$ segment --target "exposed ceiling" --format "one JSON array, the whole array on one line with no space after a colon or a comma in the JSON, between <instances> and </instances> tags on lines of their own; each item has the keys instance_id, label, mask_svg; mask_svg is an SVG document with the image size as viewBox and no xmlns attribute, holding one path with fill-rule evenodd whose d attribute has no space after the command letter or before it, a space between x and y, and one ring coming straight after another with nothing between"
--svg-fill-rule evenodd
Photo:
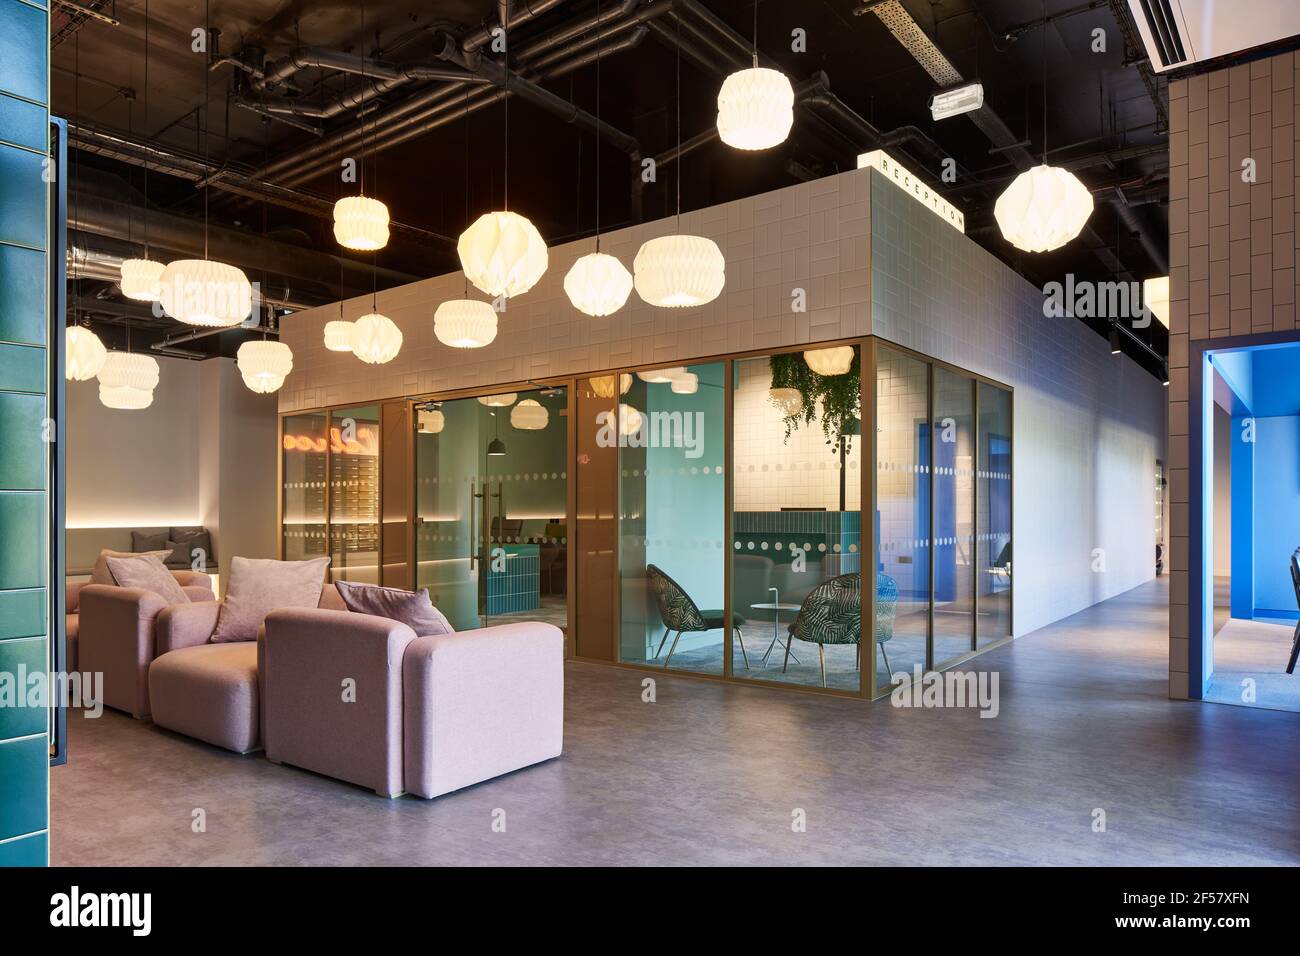
<instances>
[{"instance_id":1,"label":"exposed ceiling","mask_svg":"<svg viewBox=\"0 0 1300 956\"><path fill-rule=\"evenodd\" d=\"M786 144L761 154L740 154L711 137L721 79L749 64L752 0L600 0L564 0L517 1L510 22L510 57L475 52L501 14L494 0L427 0L423 3L233 0L211 3L207 21L218 34L208 57L191 51L193 32L203 27L206 6L193 0L149 0L148 78L145 82L145 0L89 1L115 24L60 7L53 26L53 109L72 125L71 239L86 255L69 304L113 333L128 323L146 338L178 333L176 325L122 302L112 282L112 262L144 241L146 194L150 244L170 255L202 244L205 207L212 241L286 306L307 305L457 269L453 240L471 216L501 202L506 176L502 67L509 67L509 198L553 243L591 234L596 220L595 169L600 163L600 220L604 230L664 215L674 207L679 46L683 208L708 206L851 168L859 151L883 146L936 182L944 157L956 159L958 179L940 190L965 213L968 234L1038 284L1062 277L1139 279L1167 272L1166 84L1151 69L1124 0L764 0L757 6L760 59L789 73L799 94L794 131ZM1058 253L1022 254L1002 240L992 219L992 201L1018 171L1041 160L1045 147L1051 163L1073 168L1098 201L1086 232ZM340 162L364 158L366 191L387 201L396 224L390 245L375 257L345 254L333 240L329 213L334 199L357 188L340 182ZM941 78L953 74L985 84L985 109L935 123L927 105ZM1155 354L1126 338L1125 349L1155 372L1166 349L1163 328L1154 322L1143 335ZM182 347L231 354L240 334L227 332ZM658 157L657 182L640 185L640 160ZM596 150L597 49L601 50L599 112L606 129ZM794 30L806 35L806 53L791 50ZM910 20L917 27L909 48L900 41ZM366 75L347 71L364 54ZM1104 31L1105 51L1094 52L1097 29Z\"/></svg>"}]
</instances>

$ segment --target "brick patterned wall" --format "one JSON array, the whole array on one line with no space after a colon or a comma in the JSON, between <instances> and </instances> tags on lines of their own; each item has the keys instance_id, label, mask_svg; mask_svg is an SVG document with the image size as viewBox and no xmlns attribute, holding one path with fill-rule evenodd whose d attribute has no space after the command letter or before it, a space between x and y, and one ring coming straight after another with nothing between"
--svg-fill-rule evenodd
<instances>
[{"instance_id":1,"label":"brick patterned wall","mask_svg":"<svg viewBox=\"0 0 1300 956\"><path fill-rule=\"evenodd\" d=\"M1300 225L1296 217L1298 101L1295 93L1300 77L1300 58L1293 52L1170 83L1170 237L1171 299L1169 421L1171 606L1169 696L1188 698L1189 368L1189 342L1296 329L1296 262ZM1242 177L1244 159L1255 161L1256 182L1248 183Z\"/></svg>"},{"instance_id":2,"label":"brick patterned wall","mask_svg":"<svg viewBox=\"0 0 1300 956\"><path fill-rule=\"evenodd\" d=\"M668 365L703 356L860 336L870 333L869 170L856 170L683 215L680 231L709 237L718 243L726 259L726 288L712 304L693 309L660 309L644 304L634 291L623 309L608 318L590 318L574 310L562 289L563 278L576 258L595 249L590 239L550 248L548 270L534 289L507 304L494 342L483 350L461 351L442 346L433 337L433 312L441 301L463 297L464 281L459 272L380 292L377 306L403 330L404 345L397 359L383 366L366 366L350 354L329 352L322 345L324 323L339 316L336 304L302 312L285 320L282 338L294 352L294 368L280 392L280 412L653 363ZM671 218L611 232L602 237L602 251L619 257L629 269L643 241L677 231ZM371 307L367 296L344 302L344 317L353 320ZM807 290L807 312L792 313L790 295L795 287Z\"/></svg>"}]
</instances>

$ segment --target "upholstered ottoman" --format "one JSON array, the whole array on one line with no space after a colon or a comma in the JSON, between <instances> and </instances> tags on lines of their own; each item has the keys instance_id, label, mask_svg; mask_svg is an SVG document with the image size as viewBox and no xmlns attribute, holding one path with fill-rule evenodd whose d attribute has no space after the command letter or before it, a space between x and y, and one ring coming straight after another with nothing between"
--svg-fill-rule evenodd
<instances>
[{"instance_id":1,"label":"upholstered ottoman","mask_svg":"<svg viewBox=\"0 0 1300 956\"><path fill-rule=\"evenodd\" d=\"M257 642L237 642L194 645L167 652L154 660L149 670L149 688L153 721L160 726L238 753L247 753L260 747Z\"/></svg>"}]
</instances>

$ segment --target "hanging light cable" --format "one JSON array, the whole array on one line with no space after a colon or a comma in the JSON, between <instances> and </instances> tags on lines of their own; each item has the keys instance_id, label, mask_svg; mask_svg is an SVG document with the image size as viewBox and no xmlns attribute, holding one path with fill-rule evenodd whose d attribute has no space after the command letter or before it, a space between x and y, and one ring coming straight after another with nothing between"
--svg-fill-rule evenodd
<instances>
[{"instance_id":1,"label":"hanging light cable","mask_svg":"<svg viewBox=\"0 0 1300 956\"><path fill-rule=\"evenodd\" d=\"M525 293L535 285L547 268L548 252L544 241L535 226L525 217L509 211L508 205L509 115L509 42L507 37L503 65L503 211L484 213L458 238L457 251L463 270L469 281L486 294L495 297L513 297Z\"/></svg>"},{"instance_id":2,"label":"hanging light cable","mask_svg":"<svg viewBox=\"0 0 1300 956\"><path fill-rule=\"evenodd\" d=\"M166 265L150 258L148 227L149 205L148 179L149 167L147 162L144 166L143 215L143 257L124 259L120 265L120 287L123 295L131 300L151 302L159 301L162 276ZM149 0L145 0L144 13L144 51L143 74L144 100L144 126L148 128L149 76ZM128 127L130 134L134 133L133 100L128 102Z\"/></svg>"},{"instance_id":3,"label":"hanging light cable","mask_svg":"<svg viewBox=\"0 0 1300 956\"><path fill-rule=\"evenodd\" d=\"M1047 164L1047 29L1044 25L1042 55L1043 124L1043 164L1020 173L995 202L994 215L1003 237L1015 247L1030 252L1045 252L1061 247L1076 237L1090 218L1094 208L1093 196L1071 171ZM1042 12L1046 23L1045 0Z\"/></svg>"},{"instance_id":4,"label":"hanging light cable","mask_svg":"<svg viewBox=\"0 0 1300 956\"><path fill-rule=\"evenodd\" d=\"M632 276L618 258L600 252L601 147L601 61L603 36L598 34L596 56L596 129L595 174L596 185L595 226L595 252L579 257L566 275L563 283L565 291L573 305L580 311L590 316L605 316L617 311L625 304L633 286ZM597 1L595 22L599 31L601 9Z\"/></svg>"},{"instance_id":5,"label":"hanging light cable","mask_svg":"<svg viewBox=\"0 0 1300 956\"><path fill-rule=\"evenodd\" d=\"M496 312L489 303L469 298L469 276L463 273L464 291L462 299L443 302L436 309L434 319L434 333L439 342L454 348L480 348L488 345L496 338L498 321ZM464 103L464 162L465 170L464 211L465 223L469 222L470 160L470 138L469 93L466 85Z\"/></svg>"},{"instance_id":6,"label":"hanging light cable","mask_svg":"<svg viewBox=\"0 0 1300 956\"><path fill-rule=\"evenodd\" d=\"M708 238L682 234L680 230L682 157L681 144L681 27L680 12L673 10L677 31L676 82L677 92L676 116L677 134L676 169L676 234L649 240L641 246L634 260L634 284L639 296L649 304L664 307L686 307L703 305L717 298L725 284L725 260L717 244Z\"/></svg>"},{"instance_id":7,"label":"hanging light cable","mask_svg":"<svg viewBox=\"0 0 1300 956\"><path fill-rule=\"evenodd\" d=\"M336 201L333 212L335 238L343 247L359 251L375 251L386 247L389 237L389 212L386 204L375 198L366 196L366 177L365 166L367 155L368 113L362 115L361 157L358 195L343 197ZM367 59L365 53L365 33L366 27L365 4L364 0L360 4L361 20L361 74L363 89L367 76Z\"/></svg>"},{"instance_id":8,"label":"hanging light cable","mask_svg":"<svg viewBox=\"0 0 1300 956\"><path fill-rule=\"evenodd\" d=\"M787 76L777 70L760 67L757 46L758 0L753 1L753 48L751 68L735 72L726 77L717 98L717 126L721 140L732 147L745 150L763 150L779 145L787 138L793 122L794 91Z\"/></svg>"},{"instance_id":9,"label":"hanging light cable","mask_svg":"<svg viewBox=\"0 0 1300 956\"><path fill-rule=\"evenodd\" d=\"M204 245L203 258L174 260L166 266L160 278L159 301L164 311L177 320L192 325L214 327L230 327L243 322L252 312L252 288L244 272L235 266L209 259L209 202L210 184L204 183ZM211 37L210 0L205 0L203 84L204 97L201 107L204 166L208 166L210 133L209 82L211 59Z\"/></svg>"}]
</instances>

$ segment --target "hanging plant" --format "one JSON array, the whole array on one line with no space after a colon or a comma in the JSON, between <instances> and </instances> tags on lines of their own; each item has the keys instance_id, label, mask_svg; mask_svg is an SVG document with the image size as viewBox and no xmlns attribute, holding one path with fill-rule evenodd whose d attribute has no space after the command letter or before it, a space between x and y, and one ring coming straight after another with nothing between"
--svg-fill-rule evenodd
<instances>
[{"instance_id":1,"label":"hanging plant","mask_svg":"<svg viewBox=\"0 0 1300 956\"><path fill-rule=\"evenodd\" d=\"M830 376L819 375L810 368L801 351L770 356L771 389L788 388L797 390L802 398L802 407L784 416L786 442L795 429L820 417L827 444L833 447L844 437L846 450L851 448L852 434L856 433L860 393L860 351L855 345L852 363L847 373Z\"/></svg>"}]
</instances>

